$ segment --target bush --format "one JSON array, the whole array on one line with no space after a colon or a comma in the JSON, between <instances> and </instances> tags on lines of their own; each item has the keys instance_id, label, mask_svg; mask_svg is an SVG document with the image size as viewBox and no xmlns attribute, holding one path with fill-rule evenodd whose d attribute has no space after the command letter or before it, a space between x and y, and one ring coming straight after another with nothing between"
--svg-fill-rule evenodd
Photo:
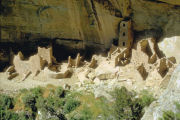
<instances>
[{"instance_id":1,"label":"bush","mask_svg":"<svg viewBox=\"0 0 180 120\"><path fill-rule=\"evenodd\" d=\"M38 87L30 89L31 94L36 98L41 97L43 92L42 88L41 87Z\"/></svg>"},{"instance_id":2,"label":"bush","mask_svg":"<svg viewBox=\"0 0 180 120\"><path fill-rule=\"evenodd\" d=\"M24 103L26 107L31 108L33 112L36 112L37 110L36 104L37 100L38 99L42 98L43 91L42 88L39 87L35 88L30 89L30 91L29 91L22 97L23 103Z\"/></svg>"},{"instance_id":3,"label":"bush","mask_svg":"<svg viewBox=\"0 0 180 120\"><path fill-rule=\"evenodd\" d=\"M28 116L30 116L34 119L35 119L37 112L36 102L36 98L35 95L34 95L30 93L26 94L28 95L23 96L23 98L22 98L24 105L25 103L26 111L27 109L30 113L30 115Z\"/></svg>"},{"instance_id":4,"label":"bush","mask_svg":"<svg viewBox=\"0 0 180 120\"><path fill-rule=\"evenodd\" d=\"M152 94L147 91L148 90L143 90L140 95L141 96L140 103L143 107L148 106L152 103L155 99Z\"/></svg>"},{"instance_id":5,"label":"bush","mask_svg":"<svg viewBox=\"0 0 180 120\"><path fill-rule=\"evenodd\" d=\"M19 118L18 114L12 112L6 109L6 110L1 109L0 112L0 120L19 120Z\"/></svg>"},{"instance_id":6,"label":"bush","mask_svg":"<svg viewBox=\"0 0 180 120\"><path fill-rule=\"evenodd\" d=\"M19 120L19 118L18 114L15 113L10 111L9 109L13 109L14 105L14 98L10 97L6 95L0 95L0 120Z\"/></svg>"},{"instance_id":7,"label":"bush","mask_svg":"<svg viewBox=\"0 0 180 120\"><path fill-rule=\"evenodd\" d=\"M76 113L70 116L70 120L92 120L92 116L93 116L92 112L89 110L91 109L86 106L84 106L82 110L78 113L76 115Z\"/></svg>"},{"instance_id":8,"label":"bush","mask_svg":"<svg viewBox=\"0 0 180 120\"><path fill-rule=\"evenodd\" d=\"M38 109L46 108L50 108L55 109L55 112L58 108L59 109L63 107L65 103L64 100L56 97L49 96L48 98L40 98L37 100L37 104L35 105L39 108Z\"/></svg>"},{"instance_id":9,"label":"bush","mask_svg":"<svg viewBox=\"0 0 180 120\"><path fill-rule=\"evenodd\" d=\"M14 99L6 95L0 95L0 107L2 107L4 109L11 109L15 106L13 105Z\"/></svg>"},{"instance_id":10,"label":"bush","mask_svg":"<svg viewBox=\"0 0 180 120\"><path fill-rule=\"evenodd\" d=\"M160 120L175 120L176 116L174 112L170 111L164 111L163 116L163 118L158 119Z\"/></svg>"},{"instance_id":11,"label":"bush","mask_svg":"<svg viewBox=\"0 0 180 120\"><path fill-rule=\"evenodd\" d=\"M22 97L24 98L22 98L24 105L25 103L25 107L28 107L33 109L34 108L36 103L36 99L35 96L29 93L30 94L28 94Z\"/></svg>"},{"instance_id":12,"label":"bush","mask_svg":"<svg viewBox=\"0 0 180 120\"><path fill-rule=\"evenodd\" d=\"M89 109L86 105L80 113L80 115L79 120L91 120L92 118L92 112L90 111L90 107Z\"/></svg>"},{"instance_id":13,"label":"bush","mask_svg":"<svg viewBox=\"0 0 180 120\"><path fill-rule=\"evenodd\" d=\"M55 92L55 96L60 98L65 97L65 92L62 87L57 87L59 88L56 88Z\"/></svg>"},{"instance_id":14,"label":"bush","mask_svg":"<svg viewBox=\"0 0 180 120\"><path fill-rule=\"evenodd\" d=\"M115 118L118 120L138 120L142 117L143 113L143 104L142 106L139 98L135 98L135 94L136 95L134 92L130 92L124 87L121 88L116 88L113 93L113 97L115 98L114 111Z\"/></svg>"},{"instance_id":15,"label":"bush","mask_svg":"<svg viewBox=\"0 0 180 120\"><path fill-rule=\"evenodd\" d=\"M180 104L176 102L175 103L177 112L175 114L174 112L169 110L170 111L164 111L161 119L160 117L159 120L180 120Z\"/></svg>"},{"instance_id":16,"label":"bush","mask_svg":"<svg viewBox=\"0 0 180 120\"><path fill-rule=\"evenodd\" d=\"M69 98L69 100L68 98L66 102L63 110L64 110L65 114L69 113L74 110L79 106L80 106L80 101L76 100L72 98Z\"/></svg>"},{"instance_id":17,"label":"bush","mask_svg":"<svg viewBox=\"0 0 180 120\"><path fill-rule=\"evenodd\" d=\"M41 111L42 116L43 118L41 119L44 119L48 117L50 117L51 118L52 116L54 120L55 119L66 120L65 116L63 115L61 107L62 108L63 108L64 102L62 99L52 96L47 97L49 98L40 98L37 100L37 104L36 105L39 111ZM49 114L47 117L47 113L49 113Z\"/></svg>"}]
</instances>

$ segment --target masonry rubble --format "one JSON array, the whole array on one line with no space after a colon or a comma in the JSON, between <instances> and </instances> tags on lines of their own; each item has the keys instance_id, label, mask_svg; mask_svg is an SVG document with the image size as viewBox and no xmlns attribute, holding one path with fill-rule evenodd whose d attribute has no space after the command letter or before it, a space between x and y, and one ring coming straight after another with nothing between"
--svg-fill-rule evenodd
<instances>
[{"instance_id":1,"label":"masonry rubble","mask_svg":"<svg viewBox=\"0 0 180 120\"><path fill-rule=\"evenodd\" d=\"M13 66L7 69L8 72L13 71L14 74L9 74L9 77L7 78L14 78L15 76L15 72L16 74L17 72L16 77L18 73L18 75L22 75L22 80L24 80L31 74L33 74L33 76L37 76L40 71L44 69L45 65L51 66L53 62L53 58L54 59L52 55L52 47L46 48L44 48L38 47L38 53L32 56L27 60L24 60L24 56L23 56L22 52L18 52L18 54L14 56L13 62Z\"/></svg>"},{"instance_id":2,"label":"masonry rubble","mask_svg":"<svg viewBox=\"0 0 180 120\"><path fill-rule=\"evenodd\" d=\"M93 56L91 60L89 65L87 66L91 68L92 68L96 67L97 63L97 59L96 61L95 56Z\"/></svg>"},{"instance_id":3,"label":"masonry rubble","mask_svg":"<svg viewBox=\"0 0 180 120\"><path fill-rule=\"evenodd\" d=\"M142 80L146 80L149 76L152 71L158 76L162 78L167 78L166 75L171 67L172 69L175 63L176 65L176 59L173 57L168 58L164 57L163 58L159 57L157 50L157 45L154 38L148 38L138 41L134 47L125 47L115 46L113 44L110 50L106 59L101 60L98 56L93 56L90 62L86 64L82 61L82 56L78 53L75 59L72 59L70 55L66 64L65 69L61 69L59 64L53 64L57 63L55 58L53 57L52 52L53 52L52 47L44 48L38 47L38 53L32 56L27 60L25 60L23 54L20 52L14 56L13 62L13 66L12 66L6 70L9 75L8 79L12 79L18 75L22 75L22 80L25 80L31 73L36 77L43 69L47 73L48 78L59 79L68 78L70 74L74 73L80 81L82 83L86 81L102 80L115 79L119 77L117 76L122 74L118 69L120 67L124 67L130 64L127 68L129 71L128 67L133 67L140 76Z\"/></svg>"},{"instance_id":4,"label":"masonry rubble","mask_svg":"<svg viewBox=\"0 0 180 120\"><path fill-rule=\"evenodd\" d=\"M68 67L76 67L76 68L80 66L82 57L81 58L80 53L78 53L76 58L74 59L72 59L70 55L68 58Z\"/></svg>"}]
</instances>

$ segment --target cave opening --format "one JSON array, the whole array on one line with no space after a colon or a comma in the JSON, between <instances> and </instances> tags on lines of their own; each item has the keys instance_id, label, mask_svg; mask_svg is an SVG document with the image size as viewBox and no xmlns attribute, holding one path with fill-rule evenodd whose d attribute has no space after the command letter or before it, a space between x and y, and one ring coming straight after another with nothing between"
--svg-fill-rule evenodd
<instances>
[{"instance_id":1,"label":"cave opening","mask_svg":"<svg viewBox=\"0 0 180 120\"><path fill-rule=\"evenodd\" d=\"M71 48L67 46L57 44L53 44L53 55L56 59L58 62L65 61L63 60L68 60L68 57L71 56L71 58L75 59L78 53L81 53L79 54L83 57L82 59L89 61L91 60L92 56L96 53L98 52L92 47L85 47L83 50L82 48L80 49Z\"/></svg>"}]
</instances>

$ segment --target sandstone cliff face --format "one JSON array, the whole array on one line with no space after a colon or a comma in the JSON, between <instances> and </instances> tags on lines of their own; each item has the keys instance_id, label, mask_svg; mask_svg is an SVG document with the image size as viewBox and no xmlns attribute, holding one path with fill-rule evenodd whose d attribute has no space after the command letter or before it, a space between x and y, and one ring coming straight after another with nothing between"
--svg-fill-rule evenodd
<instances>
[{"instance_id":1,"label":"sandstone cliff face","mask_svg":"<svg viewBox=\"0 0 180 120\"><path fill-rule=\"evenodd\" d=\"M24 1L24 0L9 1L4 0L1 4L6 4L10 7L5 8L4 15L2 12L0 25L1 27L1 42L6 41L4 42L10 41L14 42L23 41L30 41L35 40L38 38L43 38L58 39L62 41L71 41L72 43L76 42L81 48L84 44L87 45L96 45L106 47L109 45L111 40L118 37L116 32L120 18L110 14L110 12L104 5L93 0L44 0L46 1L33 0L29 1L29 0Z\"/></svg>"},{"instance_id":2,"label":"sandstone cliff face","mask_svg":"<svg viewBox=\"0 0 180 120\"><path fill-rule=\"evenodd\" d=\"M119 23L124 19L131 19L135 35L144 35L145 38L148 35L157 37L163 39L167 37L179 36L180 32L180 2L176 1L166 0L52 0L15 0L1 0L0 19L1 20L0 25L1 36L0 42L15 42L32 41L44 38L54 39L58 40L61 45L68 42L70 46L75 45L79 48L83 48L85 46L97 46L103 48L109 48L113 41L114 40L118 39L119 33Z\"/></svg>"}]
</instances>

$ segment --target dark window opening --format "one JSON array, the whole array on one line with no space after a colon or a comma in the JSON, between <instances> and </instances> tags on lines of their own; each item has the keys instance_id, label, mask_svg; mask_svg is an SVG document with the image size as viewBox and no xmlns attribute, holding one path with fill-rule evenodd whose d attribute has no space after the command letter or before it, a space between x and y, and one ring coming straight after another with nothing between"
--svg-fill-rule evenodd
<instances>
[{"instance_id":1,"label":"dark window opening","mask_svg":"<svg viewBox=\"0 0 180 120\"><path fill-rule=\"evenodd\" d=\"M123 46L127 45L125 44L127 43L123 42Z\"/></svg>"},{"instance_id":2,"label":"dark window opening","mask_svg":"<svg viewBox=\"0 0 180 120\"><path fill-rule=\"evenodd\" d=\"M113 45L118 46L119 42L119 39L113 39Z\"/></svg>"},{"instance_id":3,"label":"dark window opening","mask_svg":"<svg viewBox=\"0 0 180 120\"><path fill-rule=\"evenodd\" d=\"M125 24L123 24L123 27L125 27Z\"/></svg>"},{"instance_id":4,"label":"dark window opening","mask_svg":"<svg viewBox=\"0 0 180 120\"><path fill-rule=\"evenodd\" d=\"M125 32L123 32L123 36L125 36Z\"/></svg>"}]
</instances>

